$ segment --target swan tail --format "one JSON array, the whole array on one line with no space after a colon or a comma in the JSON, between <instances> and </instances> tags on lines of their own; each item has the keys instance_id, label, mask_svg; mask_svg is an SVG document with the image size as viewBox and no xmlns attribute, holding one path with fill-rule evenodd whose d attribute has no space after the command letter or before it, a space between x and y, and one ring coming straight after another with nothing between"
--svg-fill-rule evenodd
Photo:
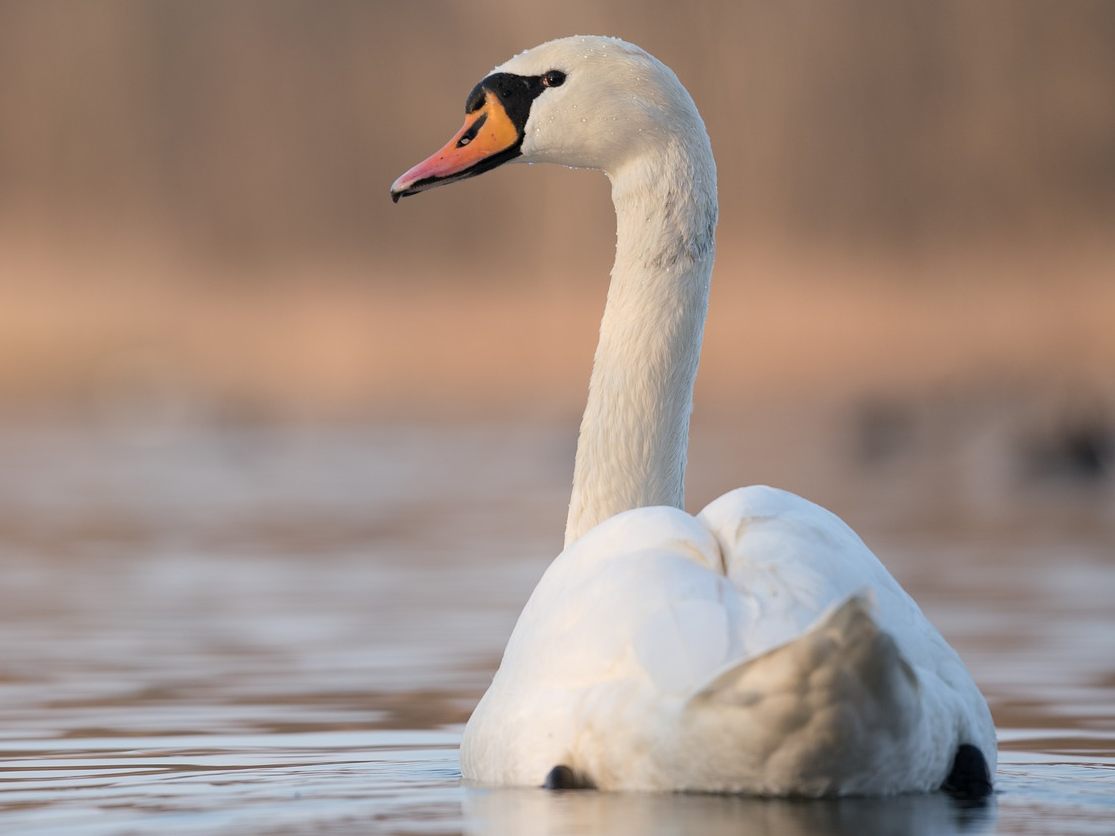
<instances>
[{"instance_id":1,"label":"swan tail","mask_svg":"<svg viewBox=\"0 0 1115 836\"><path fill-rule=\"evenodd\" d=\"M879 627L871 614L872 603L868 594L855 594L838 605L800 637L724 671L688 701L685 711L690 728L710 746L714 740L732 739L738 746L715 748L737 762L718 764L713 772L736 775L737 783L721 787L726 791L808 795L883 794L912 788L892 786L893 776L910 756L903 744L920 715L918 675L903 657L891 636Z\"/></svg>"}]
</instances>

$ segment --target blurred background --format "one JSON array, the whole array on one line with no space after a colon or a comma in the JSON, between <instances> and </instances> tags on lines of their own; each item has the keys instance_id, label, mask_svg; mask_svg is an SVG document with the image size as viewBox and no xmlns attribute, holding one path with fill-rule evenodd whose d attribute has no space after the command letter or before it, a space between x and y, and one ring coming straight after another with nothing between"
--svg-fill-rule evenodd
<instances>
[{"instance_id":1,"label":"blurred background","mask_svg":"<svg viewBox=\"0 0 1115 836\"><path fill-rule=\"evenodd\" d=\"M70 736L179 729L314 728L422 727L462 721L486 683L518 608L561 540L576 437L615 240L608 180L593 172L516 165L392 206L387 186L459 128L465 95L495 64L532 45L569 33L615 34L641 45L673 68L696 100L712 138L720 176L719 250L693 424L689 509L737 485L768 481L829 505L863 533L971 663L1005 727L1109 729L1114 673L1098 660L1099 627L1110 630L1115 486L1115 4L1101 0L670 2L663 0L546 3L330 0L0 0L0 554L4 559L0 596L0 684L25 701L9 721ZM1047 679L1081 684L1073 692L1041 690Z\"/></svg>"},{"instance_id":2,"label":"blurred background","mask_svg":"<svg viewBox=\"0 0 1115 836\"><path fill-rule=\"evenodd\" d=\"M580 32L615 33L640 44L674 67L701 107L718 156L722 212L714 298L699 401L701 414L777 397L925 393L931 387L967 387L974 393L1044 387L1060 398L1104 399L1115 349L1115 107L1115 11L1105 2L873 3L562 3L218 2L11 0L0 4L0 400L5 417L57 415L80 420L172 412L203 420L356 420L403 415L575 415L580 409L614 241L607 181L596 173L517 167L393 207L387 184L456 131L466 93L494 64L543 39Z\"/></svg>"}]
</instances>

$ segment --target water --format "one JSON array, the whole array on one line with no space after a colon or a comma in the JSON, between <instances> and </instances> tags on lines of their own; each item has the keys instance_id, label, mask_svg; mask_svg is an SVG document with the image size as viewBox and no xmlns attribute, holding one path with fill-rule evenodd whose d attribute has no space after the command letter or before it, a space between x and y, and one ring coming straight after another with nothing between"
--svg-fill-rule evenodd
<instances>
[{"instance_id":1,"label":"water","mask_svg":"<svg viewBox=\"0 0 1115 836\"><path fill-rule=\"evenodd\" d=\"M868 539L966 659L992 703L1002 739L997 795L988 805L963 806L941 796L826 802L473 789L460 786L456 750L463 722L486 684L521 605L559 543L573 440L570 426L264 430L27 430L0 435L0 832L24 833L728 833L1110 833L1115 827L1115 562L1103 514L1067 528L1033 522L987 531L959 525L920 531L867 495L845 499L845 516L868 520ZM708 436L694 451L693 472L716 473ZM726 486L697 483L690 492L699 496Z\"/></svg>"}]
</instances>

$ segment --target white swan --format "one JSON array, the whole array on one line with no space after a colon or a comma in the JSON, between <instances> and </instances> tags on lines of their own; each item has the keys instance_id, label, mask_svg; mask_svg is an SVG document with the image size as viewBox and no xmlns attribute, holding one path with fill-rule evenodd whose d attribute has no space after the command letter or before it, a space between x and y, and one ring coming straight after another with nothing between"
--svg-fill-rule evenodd
<instances>
[{"instance_id":1,"label":"white swan","mask_svg":"<svg viewBox=\"0 0 1115 836\"><path fill-rule=\"evenodd\" d=\"M713 260L717 207L714 160L704 125L691 98L672 71L638 47L610 37L572 37L549 42L510 59L477 85L466 100L466 123L444 148L400 177L391 187L394 199L485 171L511 159L601 169L610 177L617 220L617 252L580 434L564 552L550 565L523 611L494 680L467 725L460 750L463 777L489 784L803 795L886 794L947 788L970 795L987 794L996 759L995 733L988 707L961 661L881 563L838 517L800 497L768 487L743 488L722 496L694 518L681 510L690 412Z\"/></svg>"}]
</instances>

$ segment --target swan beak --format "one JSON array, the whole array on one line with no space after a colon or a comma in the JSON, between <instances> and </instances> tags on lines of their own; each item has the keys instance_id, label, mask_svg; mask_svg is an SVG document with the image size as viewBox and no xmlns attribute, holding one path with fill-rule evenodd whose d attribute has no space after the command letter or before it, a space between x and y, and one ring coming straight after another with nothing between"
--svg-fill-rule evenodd
<instances>
[{"instance_id":1,"label":"swan beak","mask_svg":"<svg viewBox=\"0 0 1115 836\"><path fill-rule=\"evenodd\" d=\"M522 137L497 96L486 89L482 105L467 115L464 125L443 148L399 177L392 185L390 192L394 203L403 197L483 173L519 155Z\"/></svg>"}]
</instances>

